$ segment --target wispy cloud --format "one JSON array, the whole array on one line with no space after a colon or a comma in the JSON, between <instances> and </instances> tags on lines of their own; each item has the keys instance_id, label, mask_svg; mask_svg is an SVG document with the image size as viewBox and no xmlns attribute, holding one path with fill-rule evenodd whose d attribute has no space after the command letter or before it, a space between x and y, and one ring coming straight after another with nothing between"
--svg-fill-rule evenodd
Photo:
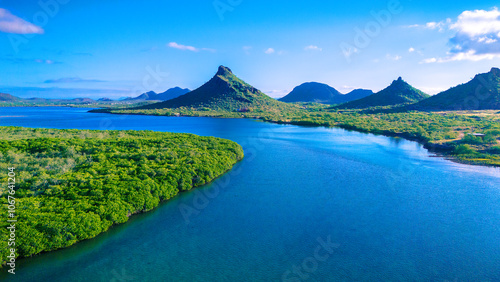
<instances>
[{"instance_id":1,"label":"wispy cloud","mask_svg":"<svg viewBox=\"0 0 500 282\"><path fill-rule=\"evenodd\" d=\"M306 46L304 49L304 50L309 51L322 51L323 49L317 46L313 45L308 45L310 46Z\"/></svg>"},{"instance_id":2,"label":"wispy cloud","mask_svg":"<svg viewBox=\"0 0 500 282\"><path fill-rule=\"evenodd\" d=\"M389 60L398 61L402 59L402 57L398 55L395 55L387 54L386 57Z\"/></svg>"},{"instance_id":3,"label":"wispy cloud","mask_svg":"<svg viewBox=\"0 0 500 282\"><path fill-rule=\"evenodd\" d=\"M44 30L40 27L24 20L12 14L6 9L0 8L0 32L18 34L43 34Z\"/></svg>"},{"instance_id":4,"label":"wispy cloud","mask_svg":"<svg viewBox=\"0 0 500 282\"><path fill-rule=\"evenodd\" d=\"M281 50L277 51L277 50L273 48L269 48L264 50L264 53L268 55L272 55L275 54L281 56L281 55L285 55L287 52L285 50Z\"/></svg>"},{"instance_id":5,"label":"wispy cloud","mask_svg":"<svg viewBox=\"0 0 500 282\"><path fill-rule=\"evenodd\" d=\"M451 24L452 20L448 18L448 19L438 22L429 22L425 24L417 24L406 26L404 27L409 28L417 28L433 30L437 30L441 32L445 31L449 26Z\"/></svg>"},{"instance_id":6,"label":"wispy cloud","mask_svg":"<svg viewBox=\"0 0 500 282\"><path fill-rule=\"evenodd\" d=\"M16 64L35 64L33 63L42 64L52 65L55 64L62 64L62 62L52 60L48 59L39 59L25 58L5 57L3 58L0 59L0 60L5 61Z\"/></svg>"},{"instance_id":7,"label":"wispy cloud","mask_svg":"<svg viewBox=\"0 0 500 282\"><path fill-rule=\"evenodd\" d=\"M65 77L67 78L51 79L44 81L44 83L50 84L69 83L95 83L106 82L102 80L88 79L84 79L77 77Z\"/></svg>"},{"instance_id":8,"label":"wispy cloud","mask_svg":"<svg viewBox=\"0 0 500 282\"><path fill-rule=\"evenodd\" d=\"M1 86L2 91L19 97L26 98L38 97L41 98L78 98L87 97L96 99L101 97L116 98L134 95L129 89L98 89L76 88L43 87L19 87Z\"/></svg>"},{"instance_id":9,"label":"wispy cloud","mask_svg":"<svg viewBox=\"0 0 500 282\"><path fill-rule=\"evenodd\" d=\"M35 59L34 62L41 64L46 64L50 65L55 64L61 64L61 62L45 59Z\"/></svg>"},{"instance_id":10,"label":"wispy cloud","mask_svg":"<svg viewBox=\"0 0 500 282\"><path fill-rule=\"evenodd\" d=\"M267 54L274 54L276 52L274 48L269 48L265 50L264 53Z\"/></svg>"},{"instance_id":11,"label":"wispy cloud","mask_svg":"<svg viewBox=\"0 0 500 282\"><path fill-rule=\"evenodd\" d=\"M489 11L483 10L465 11L459 15L457 21L453 23L449 22L447 27L457 33L448 41L451 47L446 57L438 58L429 58L422 61L422 63L442 63L454 61L477 61L500 58L500 12L496 7Z\"/></svg>"},{"instance_id":12,"label":"wispy cloud","mask_svg":"<svg viewBox=\"0 0 500 282\"><path fill-rule=\"evenodd\" d=\"M199 48L192 46L185 45L174 42L171 42L167 44L168 47L180 50L187 51L197 52L204 51L212 52L213 53L217 51L215 49L207 48Z\"/></svg>"}]
</instances>

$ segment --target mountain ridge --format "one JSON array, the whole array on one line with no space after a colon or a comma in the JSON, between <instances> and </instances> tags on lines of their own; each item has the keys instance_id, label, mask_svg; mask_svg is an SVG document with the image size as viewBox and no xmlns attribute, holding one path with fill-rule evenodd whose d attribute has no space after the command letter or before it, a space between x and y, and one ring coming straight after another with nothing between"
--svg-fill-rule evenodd
<instances>
[{"instance_id":1,"label":"mountain ridge","mask_svg":"<svg viewBox=\"0 0 500 282\"><path fill-rule=\"evenodd\" d=\"M496 110L500 109L500 68L493 67L488 73L477 74L471 81L458 85L413 105L408 106L409 109L422 110L428 110L432 111L439 110Z\"/></svg>"},{"instance_id":2,"label":"mountain ridge","mask_svg":"<svg viewBox=\"0 0 500 282\"><path fill-rule=\"evenodd\" d=\"M309 102L325 104L340 104L363 98L373 94L371 90L360 89L356 89L346 94L343 94L334 88L328 85L323 83L313 82L306 82L296 87L287 95L277 100L288 103L305 102Z\"/></svg>"},{"instance_id":3,"label":"mountain ridge","mask_svg":"<svg viewBox=\"0 0 500 282\"><path fill-rule=\"evenodd\" d=\"M430 97L431 96L415 88L399 77L398 79L393 81L388 87L374 94L361 99L350 102L338 106L335 108L344 109L360 109L374 107L396 106L397 105L415 103Z\"/></svg>"},{"instance_id":4,"label":"mountain ridge","mask_svg":"<svg viewBox=\"0 0 500 282\"><path fill-rule=\"evenodd\" d=\"M268 96L256 88L245 82L233 74L232 70L224 66L219 66L217 73L207 82L198 88L186 94L171 100L135 108L133 109L152 109L175 108L187 107L188 108L197 108L205 110L241 111L262 110L269 110L274 111L281 107L287 107L287 104L278 101Z\"/></svg>"}]
</instances>

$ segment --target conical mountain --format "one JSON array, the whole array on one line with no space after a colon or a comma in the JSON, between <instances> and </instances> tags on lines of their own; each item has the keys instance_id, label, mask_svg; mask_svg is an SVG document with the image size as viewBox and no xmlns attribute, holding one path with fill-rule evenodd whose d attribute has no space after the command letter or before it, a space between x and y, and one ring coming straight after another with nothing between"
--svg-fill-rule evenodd
<instances>
[{"instance_id":1,"label":"conical mountain","mask_svg":"<svg viewBox=\"0 0 500 282\"><path fill-rule=\"evenodd\" d=\"M279 100L280 101L289 103L302 102L310 102L326 104L340 104L363 98L374 93L369 90L364 90L360 89L354 90L347 94L343 94L338 91L334 88L326 84L314 82L308 82L294 88L292 92L287 95Z\"/></svg>"},{"instance_id":2,"label":"conical mountain","mask_svg":"<svg viewBox=\"0 0 500 282\"><path fill-rule=\"evenodd\" d=\"M410 108L421 110L486 110L491 109L496 110L500 109L500 68L492 68L490 72L476 75L472 80L467 83L459 85L441 93L420 102L414 105L410 106Z\"/></svg>"},{"instance_id":3,"label":"conical mountain","mask_svg":"<svg viewBox=\"0 0 500 282\"><path fill-rule=\"evenodd\" d=\"M361 109L373 107L390 106L398 105L403 104L415 103L430 97L429 95L413 87L402 79L400 76L397 80L393 81L393 82L390 86L379 92L364 98L357 100L339 106L336 108L347 109Z\"/></svg>"},{"instance_id":4,"label":"conical mountain","mask_svg":"<svg viewBox=\"0 0 500 282\"><path fill-rule=\"evenodd\" d=\"M215 76L209 81L199 88L177 98L167 101L137 108L138 109L151 109L174 108L192 108L206 110L222 111L261 110L271 110L289 106L286 104L278 101L266 95L257 89L246 83L233 74L228 67L220 66Z\"/></svg>"}]
</instances>

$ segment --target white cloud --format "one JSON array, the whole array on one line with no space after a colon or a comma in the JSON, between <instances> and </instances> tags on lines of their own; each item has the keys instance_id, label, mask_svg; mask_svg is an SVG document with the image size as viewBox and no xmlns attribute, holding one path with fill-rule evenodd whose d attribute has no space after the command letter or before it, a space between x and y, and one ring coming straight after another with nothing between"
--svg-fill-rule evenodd
<instances>
[{"instance_id":1,"label":"white cloud","mask_svg":"<svg viewBox=\"0 0 500 282\"><path fill-rule=\"evenodd\" d=\"M424 60L420 62L423 63L434 63L438 62L438 59L436 58L426 58L428 59L424 59Z\"/></svg>"},{"instance_id":2,"label":"white cloud","mask_svg":"<svg viewBox=\"0 0 500 282\"><path fill-rule=\"evenodd\" d=\"M268 48L268 49L264 51L266 55L267 54L274 54L276 52L274 48Z\"/></svg>"},{"instance_id":3,"label":"white cloud","mask_svg":"<svg viewBox=\"0 0 500 282\"><path fill-rule=\"evenodd\" d=\"M309 51L322 51L323 49L317 46L313 45L308 45L310 46L306 46L304 49L304 50Z\"/></svg>"},{"instance_id":4,"label":"white cloud","mask_svg":"<svg viewBox=\"0 0 500 282\"><path fill-rule=\"evenodd\" d=\"M450 28L470 37L478 37L491 34L497 36L500 31L500 12L496 7L490 11L480 10L468 11L464 11L458 18L457 22L451 25Z\"/></svg>"},{"instance_id":5,"label":"white cloud","mask_svg":"<svg viewBox=\"0 0 500 282\"><path fill-rule=\"evenodd\" d=\"M167 44L168 47L181 50L186 50L194 52L199 52L199 49L195 47L191 46L190 46L179 44L175 42L171 42Z\"/></svg>"},{"instance_id":6,"label":"white cloud","mask_svg":"<svg viewBox=\"0 0 500 282\"><path fill-rule=\"evenodd\" d=\"M389 60L398 61L402 59L402 57L398 55L395 55L387 54L386 57Z\"/></svg>"},{"instance_id":7,"label":"white cloud","mask_svg":"<svg viewBox=\"0 0 500 282\"><path fill-rule=\"evenodd\" d=\"M442 32L448 28L449 28L450 24L451 24L452 20L448 18L448 19L438 22L429 22L423 25L417 24L405 26L407 28L418 28L434 30L438 30L441 32Z\"/></svg>"},{"instance_id":8,"label":"white cloud","mask_svg":"<svg viewBox=\"0 0 500 282\"><path fill-rule=\"evenodd\" d=\"M0 8L0 32L10 33L17 34L43 34L44 30L40 27L26 21L12 14L6 9Z\"/></svg>"},{"instance_id":9,"label":"white cloud","mask_svg":"<svg viewBox=\"0 0 500 282\"><path fill-rule=\"evenodd\" d=\"M171 42L167 44L168 47L180 50L196 52L202 51L206 51L214 53L217 51L215 49L207 48L199 48L191 46L179 44L175 42Z\"/></svg>"},{"instance_id":10,"label":"white cloud","mask_svg":"<svg viewBox=\"0 0 500 282\"><path fill-rule=\"evenodd\" d=\"M408 51L410 53L416 52L414 51L416 50L412 47L410 47Z\"/></svg>"},{"instance_id":11,"label":"white cloud","mask_svg":"<svg viewBox=\"0 0 500 282\"><path fill-rule=\"evenodd\" d=\"M450 54L446 57L440 58L431 58L423 60L421 63L444 63L456 61L473 61L475 62L485 60L490 60L498 58L500 58L500 53L498 54L477 54L475 51L471 50L467 52L462 52L454 54L448 53Z\"/></svg>"},{"instance_id":12,"label":"white cloud","mask_svg":"<svg viewBox=\"0 0 500 282\"><path fill-rule=\"evenodd\" d=\"M442 63L456 61L477 61L500 58L500 12L496 7L488 11L482 10L465 11L458 16L456 23L449 22L448 26L450 30L457 32L449 41L450 49L446 57L440 58L432 58L426 59L421 63Z\"/></svg>"}]
</instances>

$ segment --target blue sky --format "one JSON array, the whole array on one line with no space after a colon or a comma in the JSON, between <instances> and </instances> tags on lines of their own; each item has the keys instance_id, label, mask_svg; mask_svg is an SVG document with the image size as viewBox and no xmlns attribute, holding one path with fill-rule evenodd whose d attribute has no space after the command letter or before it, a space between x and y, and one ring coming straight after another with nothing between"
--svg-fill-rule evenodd
<instances>
[{"instance_id":1,"label":"blue sky","mask_svg":"<svg viewBox=\"0 0 500 282\"><path fill-rule=\"evenodd\" d=\"M23 97L89 97L93 98L134 96L150 90L161 92L175 86L196 88L211 78L219 65L227 65L238 76L273 97L283 96L299 84L310 81L326 83L345 93L355 88L364 88L376 91L383 89L399 76L423 91L434 94L471 79L476 73L487 72L492 67L500 67L500 14L498 1L427 1L409 0L369 1L265 1L261 0L149 1L111 0L105 1L85 0L0 1L0 91Z\"/></svg>"}]
</instances>

